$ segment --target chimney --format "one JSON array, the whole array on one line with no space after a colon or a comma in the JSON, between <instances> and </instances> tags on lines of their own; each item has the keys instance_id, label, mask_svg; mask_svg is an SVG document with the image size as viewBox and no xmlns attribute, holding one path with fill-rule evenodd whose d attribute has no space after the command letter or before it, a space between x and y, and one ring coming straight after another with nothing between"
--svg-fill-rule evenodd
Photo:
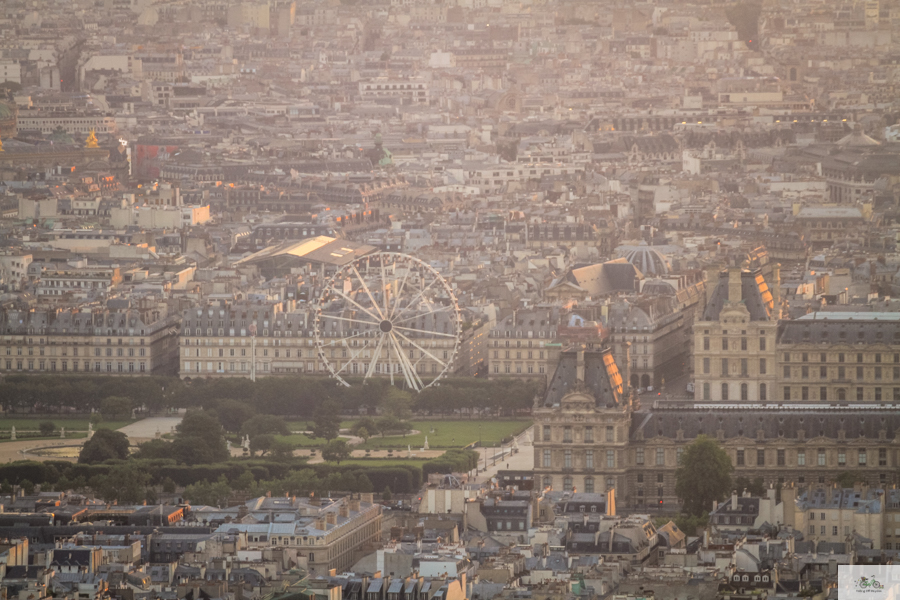
<instances>
[{"instance_id":1,"label":"chimney","mask_svg":"<svg viewBox=\"0 0 900 600\"><path fill-rule=\"evenodd\" d=\"M315 519L314 525L317 530L325 530L326 526L326 524L325 520L321 518L316 518L318 519Z\"/></svg>"},{"instance_id":2,"label":"chimney","mask_svg":"<svg viewBox=\"0 0 900 600\"><path fill-rule=\"evenodd\" d=\"M361 502L374 503L374 494L372 493L361 493L360 498Z\"/></svg>"},{"instance_id":3,"label":"chimney","mask_svg":"<svg viewBox=\"0 0 900 600\"><path fill-rule=\"evenodd\" d=\"M730 267L728 270L728 298L729 302L737 303L742 300L741 281L741 267Z\"/></svg>"},{"instance_id":4,"label":"chimney","mask_svg":"<svg viewBox=\"0 0 900 600\"><path fill-rule=\"evenodd\" d=\"M360 499L358 498L352 498L350 501L349 505L349 509L350 511L359 512L360 510Z\"/></svg>"},{"instance_id":5,"label":"chimney","mask_svg":"<svg viewBox=\"0 0 900 600\"><path fill-rule=\"evenodd\" d=\"M736 510L738 506L738 498L736 490L732 492L731 501L731 507L730 505L731 510Z\"/></svg>"},{"instance_id":6,"label":"chimney","mask_svg":"<svg viewBox=\"0 0 900 600\"><path fill-rule=\"evenodd\" d=\"M336 524L336 520L337 516L333 511L330 511L326 513L326 523L334 525Z\"/></svg>"},{"instance_id":7,"label":"chimney","mask_svg":"<svg viewBox=\"0 0 900 600\"><path fill-rule=\"evenodd\" d=\"M339 509L339 513L341 517L349 517L349 508L346 503L342 503Z\"/></svg>"}]
</instances>

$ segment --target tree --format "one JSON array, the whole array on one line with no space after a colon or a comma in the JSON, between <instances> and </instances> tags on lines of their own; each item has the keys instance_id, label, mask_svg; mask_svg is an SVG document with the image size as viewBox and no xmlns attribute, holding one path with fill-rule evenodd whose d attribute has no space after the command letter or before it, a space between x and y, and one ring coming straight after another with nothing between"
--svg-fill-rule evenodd
<instances>
[{"instance_id":1,"label":"tree","mask_svg":"<svg viewBox=\"0 0 900 600\"><path fill-rule=\"evenodd\" d=\"M387 432L396 432L400 430L402 422L391 414L378 418L377 425L378 429L381 433L383 438Z\"/></svg>"},{"instance_id":2,"label":"tree","mask_svg":"<svg viewBox=\"0 0 900 600\"><path fill-rule=\"evenodd\" d=\"M363 473L358 476L357 481L356 488L358 492L365 493L370 493L374 491L374 487L370 479Z\"/></svg>"},{"instance_id":3,"label":"tree","mask_svg":"<svg viewBox=\"0 0 900 600\"><path fill-rule=\"evenodd\" d=\"M391 490L389 486L386 486L383 491L382 494L382 500L385 502L389 502L392 498L392 494Z\"/></svg>"},{"instance_id":4,"label":"tree","mask_svg":"<svg viewBox=\"0 0 900 600\"><path fill-rule=\"evenodd\" d=\"M316 409L313 418L314 423L312 431L314 437L330 440L337 438L340 430L341 417L340 416L340 408L336 402L332 401L325 401Z\"/></svg>"},{"instance_id":5,"label":"tree","mask_svg":"<svg viewBox=\"0 0 900 600\"><path fill-rule=\"evenodd\" d=\"M41 421L38 427L40 432L43 437L51 436L56 430L55 424L51 421Z\"/></svg>"},{"instance_id":6,"label":"tree","mask_svg":"<svg viewBox=\"0 0 900 600\"><path fill-rule=\"evenodd\" d=\"M231 486L223 474L216 482L203 481L190 485L185 488L184 495L192 504L216 506L220 507L226 505L231 493Z\"/></svg>"},{"instance_id":7,"label":"tree","mask_svg":"<svg viewBox=\"0 0 900 600\"><path fill-rule=\"evenodd\" d=\"M341 439L335 439L330 441L321 448L322 457L326 461L331 462L335 462L339 465L342 460L346 460L350 455L350 449L346 441Z\"/></svg>"},{"instance_id":8,"label":"tree","mask_svg":"<svg viewBox=\"0 0 900 600\"><path fill-rule=\"evenodd\" d=\"M359 437L363 437L360 433L360 429L365 429L370 436L378 431L377 425L374 419L370 417L364 417L355 423L349 432Z\"/></svg>"},{"instance_id":9,"label":"tree","mask_svg":"<svg viewBox=\"0 0 900 600\"><path fill-rule=\"evenodd\" d=\"M176 483L170 477L166 477L161 482L163 493L174 493L176 490Z\"/></svg>"},{"instance_id":10,"label":"tree","mask_svg":"<svg viewBox=\"0 0 900 600\"><path fill-rule=\"evenodd\" d=\"M128 458L130 445L127 437L124 433L107 429L100 429L95 432L92 438L85 442L79 455L78 462L84 464L102 463L107 460L114 459L124 460Z\"/></svg>"},{"instance_id":11,"label":"tree","mask_svg":"<svg viewBox=\"0 0 900 600\"><path fill-rule=\"evenodd\" d=\"M370 435L368 429L364 427L360 427L356 432L356 435L363 440L363 444L364 443L369 439Z\"/></svg>"},{"instance_id":12,"label":"tree","mask_svg":"<svg viewBox=\"0 0 900 600\"><path fill-rule=\"evenodd\" d=\"M190 410L186 414L178 426L173 444L173 456L180 462L188 464L206 464L219 462L228 459L229 455L221 424L216 416L206 411Z\"/></svg>"},{"instance_id":13,"label":"tree","mask_svg":"<svg viewBox=\"0 0 900 600\"><path fill-rule=\"evenodd\" d=\"M264 434L268 434L289 435L290 431L284 419L274 415L256 415L244 423L240 430L243 435L256 436Z\"/></svg>"},{"instance_id":14,"label":"tree","mask_svg":"<svg viewBox=\"0 0 900 600\"><path fill-rule=\"evenodd\" d=\"M101 496L104 500L132 504L140 503L146 498L148 485L151 477L147 471L131 461L116 466L105 476L97 477L92 486L97 494Z\"/></svg>"},{"instance_id":15,"label":"tree","mask_svg":"<svg viewBox=\"0 0 900 600\"><path fill-rule=\"evenodd\" d=\"M271 450L276 440L275 436L268 434L262 434L250 438L250 451L253 456L258 450L263 457L267 452Z\"/></svg>"},{"instance_id":16,"label":"tree","mask_svg":"<svg viewBox=\"0 0 900 600\"><path fill-rule=\"evenodd\" d=\"M130 418L132 407L132 403L130 399L120 396L111 396L102 400L100 407L100 412L105 420L121 420Z\"/></svg>"},{"instance_id":17,"label":"tree","mask_svg":"<svg viewBox=\"0 0 900 600\"><path fill-rule=\"evenodd\" d=\"M232 399L224 399L214 404L215 411L225 431L232 433L237 433L241 431L243 425L249 420L254 417L255 411L245 403Z\"/></svg>"},{"instance_id":18,"label":"tree","mask_svg":"<svg viewBox=\"0 0 900 600\"><path fill-rule=\"evenodd\" d=\"M843 471L834 479L840 488L852 488L857 483L866 483L866 478L865 474L855 471Z\"/></svg>"},{"instance_id":19,"label":"tree","mask_svg":"<svg viewBox=\"0 0 900 600\"><path fill-rule=\"evenodd\" d=\"M696 516L683 514L676 518L675 521L676 526L689 536L693 536L697 535L697 529L706 526L709 521L709 515L705 511L702 515Z\"/></svg>"},{"instance_id":20,"label":"tree","mask_svg":"<svg viewBox=\"0 0 900 600\"><path fill-rule=\"evenodd\" d=\"M161 439L153 439L140 444L137 451L133 456L137 459L169 459L174 458L174 446L171 442Z\"/></svg>"},{"instance_id":21,"label":"tree","mask_svg":"<svg viewBox=\"0 0 900 600\"><path fill-rule=\"evenodd\" d=\"M735 479L734 484L734 488L740 495L745 490L749 492L751 496L760 497L766 496L766 488L763 480L760 476L751 481L748 477L740 476Z\"/></svg>"},{"instance_id":22,"label":"tree","mask_svg":"<svg viewBox=\"0 0 900 600\"><path fill-rule=\"evenodd\" d=\"M33 482L28 479L21 480L19 485L26 495L30 495L34 492L35 486Z\"/></svg>"},{"instance_id":23,"label":"tree","mask_svg":"<svg viewBox=\"0 0 900 600\"><path fill-rule=\"evenodd\" d=\"M293 446L291 443L284 440L277 440L273 442L271 449L272 456L278 460L287 460L293 457Z\"/></svg>"},{"instance_id":24,"label":"tree","mask_svg":"<svg viewBox=\"0 0 900 600\"><path fill-rule=\"evenodd\" d=\"M711 509L712 501L722 501L732 489L731 473L733 469L729 456L716 441L701 434L691 445L686 448L682 456L681 466L676 470L676 493L683 503L683 512L689 515L700 516Z\"/></svg>"}]
</instances>

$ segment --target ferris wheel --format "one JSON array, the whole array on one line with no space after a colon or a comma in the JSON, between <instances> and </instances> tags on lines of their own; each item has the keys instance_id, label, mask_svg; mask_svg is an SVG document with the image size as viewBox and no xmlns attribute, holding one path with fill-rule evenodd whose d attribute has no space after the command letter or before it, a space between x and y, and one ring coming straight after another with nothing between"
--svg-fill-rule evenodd
<instances>
[{"instance_id":1,"label":"ferris wheel","mask_svg":"<svg viewBox=\"0 0 900 600\"><path fill-rule=\"evenodd\" d=\"M314 332L319 358L334 378L347 387L351 378L390 377L392 383L397 379L404 381L409 389L420 391L434 384L451 371L461 338L461 321L458 303L451 287L437 270L418 258L401 253L381 252L356 259L340 268L323 286L315 307Z\"/></svg>"}]
</instances>

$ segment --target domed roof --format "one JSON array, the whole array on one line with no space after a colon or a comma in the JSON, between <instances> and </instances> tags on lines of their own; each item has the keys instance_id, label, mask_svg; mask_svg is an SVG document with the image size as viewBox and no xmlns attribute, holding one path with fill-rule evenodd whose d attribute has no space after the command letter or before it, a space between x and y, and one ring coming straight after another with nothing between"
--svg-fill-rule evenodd
<instances>
[{"instance_id":1,"label":"domed roof","mask_svg":"<svg viewBox=\"0 0 900 600\"><path fill-rule=\"evenodd\" d=\"M671 270L671 266L668 260L665 256L651 246L643 244L628 248L624 254L624 258L646 275L662 275L669 274Z\"/></svg>"},{"instance_id":2,"label":"domed roof","mask_svg":"<svg viewBox=\"0 0 900 600\"><path fill-rule=\"evenodd\" d=\"M863 146L877 146L881 143L867 135L857 126L851 133L837 141L836 144L840 146L860 147Z\"/></svg>"},{"instance_id":3,"label":"domed roof","mask_svg":"<svg viewBox=\"0 0 900 600\"><path fill-rule=\"evenodd\" d=\"M660 279L652 279L644 282L641 291L642 294L653 295L675 295L677 290L671 283Z\"/></svg>"}]
</instances>

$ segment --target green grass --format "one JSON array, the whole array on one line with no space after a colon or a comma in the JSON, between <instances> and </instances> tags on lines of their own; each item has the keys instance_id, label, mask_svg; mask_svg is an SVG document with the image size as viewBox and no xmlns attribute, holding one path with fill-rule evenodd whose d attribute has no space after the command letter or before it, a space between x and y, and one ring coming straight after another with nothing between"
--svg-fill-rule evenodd
<instances>
[{"instance_id":1,"label":"green grass","mask_svg":"<svg viewBox=\"0 0 900 600\"><path fill-rule=\"evenodd\" d=\"M292 444L296 448L318 448L326 444L326 440L323 438L314 438L304 434L292 434L285 436L279 435L274 437L279 441L286 441Z\"/></svg>"},{"instance_id":2,"label":"green grass","mask_svg":"<svg viewBox=\"0 0 900 600\"><path fill-rule=\"evenodd\" d=\"M368 459L364 458L352 458L341 461L340 466L347 465L374 467L398 467L406 465L417 467L422 467L425 462L432 459L402 458L393 459L387 458ZM403 455L405 458L405 450Z\"/></svg>"},{"instance_id":3,"label":"green grass","mask_svg":"<svg viewBox=\"0 0 900 600\"><path fill-rule=\"evenodd\" d=\"M57 429L61 427L65 427L67 431L71 430L78 431L87 431L89 423L89 419L85 418L70 418L63 416L48 416L44 417L8 417L0 418L0 431L9 431L14 425L17 431L33 430L38 431L40 422L51 421L56 425ZM95 426L95 429L118 429L134 422L133 420L124 420L122 421L104 421Z\"/></svg>"},{"instance_id":4,"label":"green grass","mask_svg":"<svg viewBox=\"0 0 900 600\"><path fill-rule=\"evenodd\" d=\"M387 436L383 438L379 435L371 438L364 444L353 447L363 449L392 449L405 451L408 445L414 450L422 448L427 436L430 449L460 448L480 440L483 446L499 446L502 439L510 436L517 435L533 424L531 420L503 421L477 421L473 420L453 421L433 421L424 420L411 422L412 427L421 433L404 436ZM435 432L431 433L433 427Z\"/></svg>"}]
</instances>

